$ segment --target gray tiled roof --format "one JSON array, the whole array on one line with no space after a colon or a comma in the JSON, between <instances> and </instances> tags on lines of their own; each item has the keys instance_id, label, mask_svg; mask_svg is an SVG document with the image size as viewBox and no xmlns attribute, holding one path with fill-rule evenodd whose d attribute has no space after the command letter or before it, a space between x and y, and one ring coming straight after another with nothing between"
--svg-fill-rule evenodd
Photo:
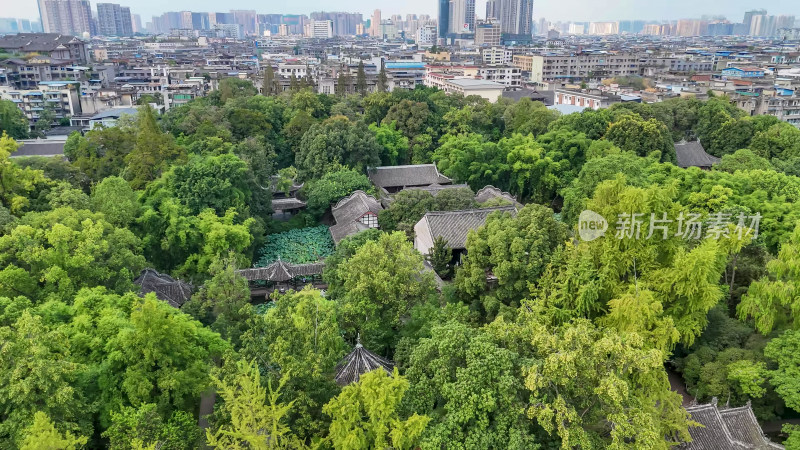
<instances>
[{"instance_id":1,"label":"gray tiled roof","mask_svg":"<svg viewBox=\"0 0 800 450\"><path fill-rule=\"evenodd\" d=\"M391 375L394 363L371 352L364 348L359 341L352 352L344 357L336 369L335 382L340 386L345 386L358 381L360 376L377 369L382 369Z\"/></svg>"},{"instance_id":2,"label":"gray tiled roof","mask_svg":"<svg viewBox=\"0 0 800 450\"><path fill-rule=\"evenodd\" d=\"M273 198L271 202L272 208L275 211L280 211L292 209L298 209L307 207L305 202L296 198Z\"/></svg>"},{"instance_id":3,"label":"gray tiled roof","mask_svg":"<svg viewBox=\"0 0 800 450\"><path fill-rule=\"evenodd\" d=\"M360 190L357 190L347 197L340 200L332 208L332 214L337 224L329 228L333 239L336 244L347 236L366 230L369 227L357 221L366 213L371 212L377 215L383 208L377 199Z\"/></svg>"},{"instance_id":4,"label":"gray tiled roof","mask_svg":"<svg viewBox=\"0 0 800 450\"><path fill-rule=\"evenodd\" d=\"M469 186L466 184L447 184L443 185L438 183L425 186L417 186L409 188L403 190L419 190L426 191L430 193L435 197L439 193L445 190L452 189L469 189Z\"/></svg>"},{"instance_id":5,"label":"gray tiled roof","mask_svg":"<svg viewBox=\"0 0 800 450\"><path fill-rule=\"evenodd\" d=\"M61 45L65 45L76 39L74 36L67 35L63 35L56 33L18 33L20 34L7 35L0 38L0 49L14 50L28 52L51 52Z\"/></svg>"},{"instance_id":6,"label":"gray tiled roof","mask_svg":"<svg viewBox=\"0 0 800 450\"><path fill-rule=\"evenodd\" d=\"M241 275L249 281L260 280L278 282L288 281L296 277L317 275L322 274L324 263L297 264L293 264L278 260L267 266L240 270L236 272Z\"/></svg>"},{"instance_id":7,"label":"gray tiled roof","mask_svg":"<svg viewBox=\"0 0 800 450\"><path fill-rule=\"evenodd\" d=\"M505 200L518 207L521 207L521 205L516 199L516 198L507 192L502 191L494 186L488 185L478 191L475 196L475 201L478 203L484 203L492 199L497 198L501 198Z\"/></svg>"},{"instance_id":8,"label":"gray tiled roof","mask_svg":"<svg viewBox=\"0 0 800 450\"><path fill-rule=\"evenodd\" d=\"M686 408L693 420L702 426L688 428L693 441L682 444L680 448L690 450L750 450L783 449L783 446L769 442L763 435L749 404L739 408L721 409L717 408L717 399L715 398L708 404L690 406Z\"/></svg>"},{"instance_id":9,"label":"gray tiled roof","mask_svg":"<svg viewBox=\"0 0 800 450\"><path fill-rule=\"evenodd\" d=\"M91 120L99 120L105 118L119 118L123 115L127 115L136 116L138 112L137 108L133 107L128 108L113 108L103 111L99 112L91 117Z\"/></svg>"},{"instance_id":10,"label":"gray tiled roof","mask_svg":"<svg viewBox=\"0 0 800 450\"><path fill-rule=\"evenodd\" d=\"M465 248L467 235L470 230L476 229L484 225L488 216L496 211L505 212L516 215L517 209L513 206L505 206L503 207L437 212L430 212L426 213L422 220L426 222L431 236L434 239L440 236L445 239L449 247L453 249L461 249Z\"/></svg>"},{"instance_id":11,"label":"gray tiled roof","mask_svg":"<svg viewBox=\"0 0 800 450\"><path fill-rule=\"evenodd\" d=\"M29 141L20 141L20 146L17 151L11 154L11 157L40 156L63 156L65 141L63 140L33 140Z\"/></svg>"},{"instance_id":12,"label":"gray tiled roof","mask_svg":"<svg viewBox=\"0 0 800 450\"><path fill-rule=\"evenodd\" d=\"M762 450L783 448L783 446L770 442L764 435L762 430L755 416L749 403L743 407L723 409L719 411L723 421L734 439L750 445L750 448Z\"/></svg>"},{"instance_id":13,"label":"gray tiled roof","mask_svg":"<svg viewBox=\"0 0 800 450\"><path fill-rule=\"evenodd\" d=\"M708 154L704 149L702 145L699 141L682 141L675 144L676 157L678 166L683 168L692 167L700 167L709 168L714 164L718 163L721 159Z\"/></svg>"},{"instance_id":14,"label":"gray tiled roof","mask_svg":"<svg viewBox=\"0 0 800 450\"><path fill-rule=\"evenodd\" d=\"M191 285L180 280L176 280L168 275L162 274L151 268L146 268L141 272L140 276L135 279L134 283L140 286L140 294L144 295L153 291L159 299L167 302L172 306L179 309L184 303L190 299L192 292Z\"/></svg>"},{"instance_id":15,"label":"gray tiled roof","mask_svg":"<svg viewBox=\"0 0 800 450\"><path fill-rule=\"evenodd\" d=\"M386 188L412 186L426 186L434 184L449 184L453 182L446 176L440 174L434 164L424 164L420 165L412 165L390 166L371 168L369 171L369 178L377 187Z\"/></svg>"}]
</instances>

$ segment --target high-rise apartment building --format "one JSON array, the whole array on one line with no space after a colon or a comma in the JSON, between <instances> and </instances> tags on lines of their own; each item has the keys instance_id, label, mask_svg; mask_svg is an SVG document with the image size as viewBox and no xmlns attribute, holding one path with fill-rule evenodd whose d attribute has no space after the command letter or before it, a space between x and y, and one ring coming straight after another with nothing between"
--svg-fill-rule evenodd
<instances>
[{"instance_id":1,"label":"high-rise apartment building","mask_svg":"<svg viewBox=\"0 0 800 450\"><path fill-rule=\"evenodd\" d=\"M371 17L370 28L370 34L373 36L381 36L381 27L380 29L381 21L381 9L375 9Z\"/></svg>"},{"instance_id":2,"label":"high-rise apartment building","mask_svg":"<svg viewBox=\"0 0 800 450\"><path fill-rule=\"evenodd\" d=\"M610 35L619 33L619 26L618 22L590 22L589 27L588 34L593 35Z\"/></svg>"},{"instance_id":3,"label":"high-rise apartment building","mask_svg":"<svg viewBox=\"0 0 800 450\"><path fill-rule=\"evenodd\" d=\"M747 30L750 30L751 25L753 17L759 15L766 15L768 10L762 9L758 10L752 10L745 12L743 22L744 25Z\"/></svg>"},{"instance_id":4,"label":"high-rise apartment building","mask_svg":"<svg viewBox=\"0 0 800 450\"><path fill-rule=\"evenodd\" d=\"M363 16L359 13L333 12L313 12L310 16L310 20L329 20L332 22L333 36L347 36L356 34L356 26L363 21Z\"/></svg>"},{"instance_id":5,"label":"high-rise apartment building","mask_svg":"<svg viewBox=\"0 0 800 450\"><path fill-rule=\"evenodd\" d=\"M90 4L88 0L38 0L39 11L44 32L53 33L58 33L79 36L84 33L94 34Z\"/></svg>"},{"instance_id":6,"label":"high-rise apartment building","mask_svg":"<svg viewBox=\"0 0 800 450\"><path fill-rule=\"evenodd\" d=\"M100 35L107 36L129 36L133 35L133 26L130 8L126 7L122 7L118 4L108 3L99 3L96 5L97 11L97 31Z\"/></svg>"},{"instance_id":7,"label":"high-rise apartment building","mask_svg":"<svg viewBox=\"0 0 800 450\"><path fill-rule=\"evenodd\" d=\"M487 18L493 18L499 21L500 25L500 29L504 39L517 41L522 40L529 40L532 34L532 26L533 0L487 0L486 13Z\"/></svg>"},{"instance_id":8,"label":"high-rise apartment building","mask_svg":"<svg viewBox=\"0 0 800 450\"><path fill-rule=\"evenodd\" d=\"M257 14L255 10L231 10L231 14L233 15L234 19L234 23L241 25L244 33L250 35L255 34L257 26Z\"/></svg>"},{"instance_id":9,"label":"high-rise apartment building","mask_svg":"<svg viewBox=\"0 0 800 450\"><path fill-rule=\"evenodd\" d=\"M438 21L438 38L445 38L449 32L450 22L450 0L439 0Z\"/></svg>"},{"instance_id":10,"label":"high-rise apartment building","mask_svg":"<svg viewBox=\"0 0 800 450\"><path fill-rule=\"evenodd\" d=\"M333 37L333 22L330 20L312 20L311 25L311 36L309 37L320 39L325 39Z\"/></svg>"},{"instance_id":11,"label":"high-rise apartment building","mask_svg":"<svg viewBox=\"0 0 800 450\"><path fill-rule=\"evenodd\" d=\"M136 33L140 33L144 32L144 27L143 29L141 15L137 14L131 14L132 22L132 30L134 34Z\"/></svg>"},{"instance_id":12,"label":"high-rise apartment building","mask_svg":"<svg viewBox=\"0 0 800 450\"><path fill-rule=\"evenodd\" d=\"M452 35L459 36L473 34L475 30L475 0L449 0L449 12L448 16L449 26L448 33Z\"/></svg>"}]
</instances>

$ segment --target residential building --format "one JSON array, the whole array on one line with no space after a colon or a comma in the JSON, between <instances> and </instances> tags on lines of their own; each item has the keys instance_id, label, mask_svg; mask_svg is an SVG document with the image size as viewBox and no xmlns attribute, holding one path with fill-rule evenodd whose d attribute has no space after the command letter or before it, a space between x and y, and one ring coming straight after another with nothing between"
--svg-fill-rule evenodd
<instances>
[{"instance_id":1,"label":"residential building","mask_svg":"<svg viewBox=\"0 0 800 450\"><path fill-rule=\"evenodd\" d=\"M85 33L94 34L94 30L92 24L92 16L90 4L89 0L37 0L43 28L45 33L56 33L81 36Z\"/></svg>"},{"instance_id":2,"label":"residential building","mask_svg":"<svg viewBox=\"0 0 800 450\"><path fill-rule=\"evenodd\" d=\"M501 30L500 23L495 20L488 20L484 22L478 22L475 31L475 45L480 46L498 46L501 42Z\"/></svg>"},{"instance_id":3,"label":"residential building","mask_svg":"<svg viewBox=\"0 0 800 450\"><path fill-rule=\"evenodd\" d=\"M310 14L310 19L314 21L321 20L330 20L332 23L332 32L333 36L350 36L358 34L357 31L357 26L363 22L363 18L361 13L331 12L314 12Z\"/></svg>"},{"instance_id":4,"label":"residential building","mask_svg":"<svg viewBox=\"0 0 800 450\"><path fill-rule=\"evenodd\" d=\"M448 34L457 37L462 37L474 34L475 30L475 0L450 0L449 5L449 14L448 21L449 23Z\"/></svg>"},{"instance_id":5,"label":"residential building","mask_svg":"<svg viewBox=\"0 0 800 450\"><path fill-rule=\"evenodd\" d=\"M512 50L502 47L482 48L481 53L483 63L489 65L506 65L511 64L513 55Z\"/></svg>"},{"instance_id":6,"label":"residential building","mask_svg":"<svg viewBox=\"0 0 800 450\"><path fill-rule=\"evenodd\" d=\"M43 58L28 59L27 61L15 58L6 60L0 64L5 70L6 80L6 84L17 89L36 89L38 85L44 82L61 81L80 81L84 80L84 72L87 68L73 65L71 61L63 61L42 57Z\"/></svg>"},{"instance_id":7,"label":"residential building","mask_svg":"<svg viewBox=\"0 0 800 450\"><path fill-rule=\"evenodd\" d=\"M327 39L333 37L333 22L330 20L313 20L311 23L311 37L317 39Z\"/></svg>"},{"instance_id":8,"label":"residential building","mask_svg":"<svg viewBox=\"0 0 800 450\"><path fill-rule=\"evenodd\" d=\"M92 116L89 121L89 129L93 129L99 126L102 126L106 128L116 126L119 120L123 116L135 117L137 113L137 109L134 107L123 107L121 108L113 108L99 112Z\"/></svg>"},{"instance_id":9,"label":"residential building","mask_svg":"<svg viewBox=\"0 0 800 450\"><path fill-rule=\"evenodd\" d=\"M571 80L599 80L605 78L639 75L640 58L637 54L631 53L608 54L604 53L580 53L569 55L533 55L533 68L531 72L531 80L536 81Z\"/></svg>"},{"instance_id":10,"label":"residential building","mask_svg":"<svg viewBox=\"0 0 800 450\"><path fill-rule=\"evenodd\" d=\"M533 17L533 0L488 0L487 7L486 17L495 19L499 22L503 41L527 42L531 41Z\"/></svg>"},{"instance_id":11,"label":"residential building","mask_svg":"<svg viewBox=\"0 0 800 450\"><path fill-rule=\"evenodd\" d=\"M419 45L432 45L436 43L437 37L437 27L434 25L426 25L420 27L417 29L416 40Z\"/></svg>"},{"instance_id":12,"label":"residential building","mask_svg":"<svg viewBox=\"0 0 800 450\"><path fill-rule=\"evenodd\" d=\"M464 96L476 95L484 98L492 102L496 102L503 92L506 86L496 82L487 80L466 78L457 78L453 75L432 72L426 75L425 84L427 86L439 88L448 94L460 94Z\"/></svg>"},{"instance_id":13,"label":"residential building","mask_svg":"<svg viewBox=\"0 0 800 450\"><path fill-rule=\"evenodd\" d=\"M371 29L370 34L373 36L378 37L382 36L380 27L381 23L381 9L375 9L371 18L371 24L370 22Z\"/></svg>"},{"instance_id":14,"label":"residential building","mask_svg":"<svg viewBox=\"0 0 800 450\"><path fill-rule=\"evenodd\" d=\"M723 76L731 77L744 78L764 78L764 70L760 68L756 67L744 66L734 66L723 69L721 72Z\"/></svg>"},{"instance_id":15,"label":"residential building","mask_svg":"<svg viewBox=\"0 0 800 450\"><path fill-rule=\"evenodd\" d=\"M17 105L29 121L31 127L38 121L40 113L46 109L52 110L57 119L70 117L81 113L79 98L79 84L75 82L41 82L33 89L17 89L12 86L0 86L0 99L9 100Z\"/></svg>"},{"instance_id":16,"label":"residential building","mask_svg":"<svg viewBox=\"0 0 800 450\"><path fill-rule=\"evenodd\" d=\"M87 46L85 42L73 36L55 33L20 33L0 37L0 51L22 57L37 56L41 57L45 56L55 60L70 61L79 64L84 64L88 62Z\"/></svg>"},{"instance_id":17,"label":"residential building","mask_svg":"<svg viewBox=\"0 0 800 450\"><path fill-rule=\"evenodd\" d=\"M128 7L122 7L118 4L106 3L97 3L97 23L98 33L103 36L131 36L133 32L132 18Z\"/></svg>"},{"instance_id":18,"label":"residential building","mask_svg":"<svg viewBox=\"0 0 800 450\"><path fill-rule=\"evenodd\" d=\"M619 22L591 22L589 25L588 34L593 35L611 35L619 33Z\"/></svg>"},{"instance_id":19,"label":"residential building","mask_svg":"<svg viewBox=\"0 0 800 450\"><path fill-rule=\"evenodd\" d=\"M478 74L480 79L487 80L500 84L506 87L510 87L521 86L521 71L519 68L512 66L491 66L489 67L482 67L478 69Z\"/></svg>"},{"instance_id":20,"label":"residential building","mask_svg":"<svg viewBox=\"0 0 800 450\"><path fill-rule=\"evenodd\" d=\"M554 101L554 105L568 105L583 108L589 108L595 110L608 107L615 103L619 103L623 101L622 97L602 92L598 90L555 89Z\"/></svg>"},{"instance_id":21,"label":"residential building","mask_svg":"<svg viewBox=\"0 0 800 450\"><path fill-rule=\"evenodd\" d=\"M796 127L800 128L800 97L793 95L775 95L777 96L762 98L762 101L765 103L764 114L772 115L783 121L790 123Z\"/></svg>"}]
</instances>

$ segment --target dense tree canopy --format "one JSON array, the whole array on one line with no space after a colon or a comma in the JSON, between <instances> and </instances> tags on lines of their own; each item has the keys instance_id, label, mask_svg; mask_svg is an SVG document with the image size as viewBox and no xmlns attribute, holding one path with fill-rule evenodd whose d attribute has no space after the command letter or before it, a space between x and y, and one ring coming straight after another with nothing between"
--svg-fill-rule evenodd
<instances>
[{"instance_id":1,"label":"dense tree canopy","mask_svg":"<svg viewBox=\"0 0 800 450\"><path fill-rule=\"evenodd\" d=\"M0 101L0 106L0 289L0 448L179 449L199 448L619 448L665 448L687 440L692 424L666 374L702 403L715 397L733 407L750 403L758 419L785 422L799 410L797 257L800 241L800 131L772 116L748 116L726 97L672 98L655 104L629 102L562 116L537 102L450 95L430 87L390 90L389 74L381 66L376 92L367 94L364 68L359 64L354 89L337 89L336 95L317 94L310 78L283 81L268 67L260 95L251 80L222 78L216 91L159 114L148 106L110 126L71 135L65 144L65 158L10 158L28 129L15 105ZM500 207L483 222L452 221L450 232L465 232L466 249L452 249L444 236L434 236L433 252L425 257L414 248L414 226L426 212ZM456 185L389 193L371 185L369 169L381 165L432 164ZM376 229L357 216L356 233L332 244L330 206L357 189L376 196L382 206ZM697 139L722 161L708 170L675 166L674 142ZM354 350L390 360L347 386L337 385L344 356ZM303 212L272 214L273 193L307 202ZM800 432L790 425L780 437L790 449ZM146 266L149 270L143 290L132 282ZM487 184L509 194L487 200ZM41 134L51 123L46 119L32 133ZM590 224L602 235L585 236Z\"/></svg>"}]
</instances>

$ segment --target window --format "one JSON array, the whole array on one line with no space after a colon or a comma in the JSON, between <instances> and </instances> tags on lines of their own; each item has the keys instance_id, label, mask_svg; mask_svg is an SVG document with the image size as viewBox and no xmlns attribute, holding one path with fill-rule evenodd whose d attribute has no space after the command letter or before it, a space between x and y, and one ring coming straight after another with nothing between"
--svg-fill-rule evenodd
<instances>
[{"instance_id":1,"label":"window","mask_svg":"<svg viewBox=\"0 0 800 450\"><path fill-rule=\"evenodd\" d=\"M359 220L359 222L363 224L368 226L370 228L378 228L378 219L376 215L372 213L365 213Z\"/></svg>"}]
</instances>

